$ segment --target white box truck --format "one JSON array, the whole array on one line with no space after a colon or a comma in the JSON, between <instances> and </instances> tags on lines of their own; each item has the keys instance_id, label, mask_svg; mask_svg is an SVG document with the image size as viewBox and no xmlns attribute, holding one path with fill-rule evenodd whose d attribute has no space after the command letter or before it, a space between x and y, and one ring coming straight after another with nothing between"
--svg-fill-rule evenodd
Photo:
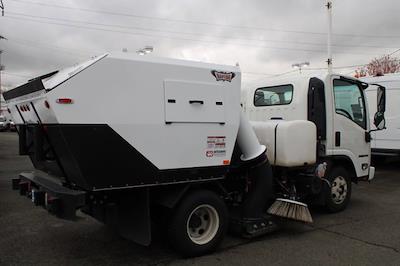
<instances>
[{"instance_id":1,"label":"white box truck","mask_svg":"<svg viewBox=\"0 0 400 266\"><path fill-rule=\"evenodd\" d=\"M144 245L151 244L152 222L164 225L173 247L185 256L194 256L213 251L222 240L229 227L232 231L246 237L253 237L276 230L282 217L311 222L306 204L314 203L323 205L331 212L343 211L350 199L352 182L374 178L374 168L370 166L369 112L364 93L367 85L357 80L337 75L287 80L282 83L262 83L249 90L242 109L240 105L241 73L238 67L151 57L143 57L121 53L99 56L79 65L36 78L23 85L4 93L11 115L18 126L20 155L28 155L37 171L22 173L13 180L13 188L60 218L73 219L78 209L115 228L124 237ZM377 125L384 119L382 114L375 115Z\"/></svg>"},{"instance_id":2,"label":"white box truck","mask_svg":"<svg viewBox=\"0 0 400 266\"><path fill-rule=\"evenodd\" d=\"M384 76L368 77L360 79L365 82L377 85L370 85L366 92L367 98L371 105L370 122L374 119L373 115L376 110L376 96L378 84L385 87L387 96L386 99L386 113L385 111L386 121L385 130L372 132L372 143L371 141L372 154L379 158L383 159L388 156L400 156L400 105L399 107L400 99L400 73L395 73L393 74L385 74Z\"/></svg>"}]
</instances>

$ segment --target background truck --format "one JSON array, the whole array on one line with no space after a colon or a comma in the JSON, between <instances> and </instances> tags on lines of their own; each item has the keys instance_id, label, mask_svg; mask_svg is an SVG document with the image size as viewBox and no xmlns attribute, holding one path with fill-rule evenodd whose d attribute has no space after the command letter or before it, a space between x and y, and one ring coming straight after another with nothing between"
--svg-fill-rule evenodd
<instances>
[{"instance_id":1,"label":"background truck","mask_svg":"<svg viewBox=\"0 0 400 266\"><path fill-rule=\"evenodd\" d=\"M363 81L372 84L378 84L386 87L387 99L386 122L385 130L372 132L372 143L371 141L372 154L376 156L376 159L383 159L388 156L400 156L400 108L399 104L400 100L400 73L395 74L386 74L383 76L370 77L362 78ZM378 85L370 85L366 92L367 97L372 106L371 111L372 116L370 121L373 121L373 113L376 109L375 102L376 104L376 97Z\"/></svg>"},{"instance_id":2,"label":"background truck","mask_svg":"<svg viewBox=\"0 0 400 266\"><path fill-rule=\"evenodd\" d=\"M308 222L312 221L305 203L320 203L333 212L343 210L351 198L351 181L370 180L374 177L374 168L370 166L370 146L368 112L364 91L367 85L356 80L337 75L306 78L273 84L263 83L249 90L242 109L240 105L241 74L238 67L159 58L134 56L125 53L101 55L81 64L36 78L21 86L4 93L9 109L18 128L20 154L29 156L37 171L22 174L13 180L13 188L60 218L73 219L78 209L115 228L124 237L144 245L151 244L152 224L164 226L173 247L186 256L195 256L210 252L216 248L228 230L245 237L254 237L276 230L281 217ZM384 89L379 89L378 111L384 106ZM379 126L384 118L382 113L377 112L375 124ZM112 108L103 108L106 103Z\"/></svg>"}]
</instances>

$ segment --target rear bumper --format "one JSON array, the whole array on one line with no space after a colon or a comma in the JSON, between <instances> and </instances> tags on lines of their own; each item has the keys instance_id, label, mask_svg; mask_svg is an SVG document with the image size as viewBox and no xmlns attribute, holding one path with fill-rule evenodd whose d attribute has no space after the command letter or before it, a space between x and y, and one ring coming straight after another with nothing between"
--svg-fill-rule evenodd
<instances>
[{"instance_id":1,"label":"rear bumper","mask_svg":"<svg viewBox=\"0 0 400 266\"><path fill-rule=\"evenodd\" d=\"M86 201L86 192L84 191L71 189L66 187L57 179L41 171L21 173L18 178L12 180L13 189L19 190L20 194L26 196L31 199L34 204L38 206L42 206L50 212L58 217L66 219L72 219L76 218L76 210L84 206Z\"/></svg>"}]
</instances>

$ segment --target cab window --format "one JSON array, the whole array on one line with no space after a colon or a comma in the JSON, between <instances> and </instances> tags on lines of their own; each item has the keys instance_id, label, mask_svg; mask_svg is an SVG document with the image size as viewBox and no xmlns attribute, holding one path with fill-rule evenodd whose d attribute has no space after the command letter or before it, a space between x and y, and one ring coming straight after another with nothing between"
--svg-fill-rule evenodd
<instances>
[{"instance_id":1,"label":"cab window","mask_svg":"<svg viewBox=\"0 0 400 266\"><path fill-rule=\"evenodd\" d=\"M293 86L289 84L290 85L273 86L260 88L255 91L254 100L254 105L257 106L265 106L282 105L286 105L291 103L293 95Z\"/></svg>"},{"instance_id":2,"label":"cab window","mask_svg":"<svg viewBox=\"0 0 400 266\"><path fill-rule=\"evenodd\" d=\"M355 83L349 81L337 79L333 81L333 86L335 101L335 110L337 114L344 116L354 122L362 128L366 129L366 121L365 104L363 94L361 88Z\"/></svg>"}]
</instances>

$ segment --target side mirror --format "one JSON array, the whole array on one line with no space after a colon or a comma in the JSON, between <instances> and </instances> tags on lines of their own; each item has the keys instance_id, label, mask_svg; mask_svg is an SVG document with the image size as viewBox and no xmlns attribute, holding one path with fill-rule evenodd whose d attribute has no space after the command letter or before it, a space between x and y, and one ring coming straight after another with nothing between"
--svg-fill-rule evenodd
<instances>
[{"instance_id":1,"label":"side mirror","mask_svg":"<svg viewBox=\"0 0 400 266\"><path fill-rule=\"evenodd\" d=\"M377 111L380 112L384 113L385 112L386 102L386 88L382 86L378 86L377 93Z\"/></svg>"},{"instance_id":2,"label":"side mirror","mask_svg":"<svg viewBox=\"0 0 400 266\"><path fill-rule=\"evenodd\" d=\"M374 124L377 129L377 130L381 130L385 129L385 119L384 115L386 107L386 88L380 85L376 85L378 86L377 93L377 111L374 116Z\"/></svg>"}]
</instances>

